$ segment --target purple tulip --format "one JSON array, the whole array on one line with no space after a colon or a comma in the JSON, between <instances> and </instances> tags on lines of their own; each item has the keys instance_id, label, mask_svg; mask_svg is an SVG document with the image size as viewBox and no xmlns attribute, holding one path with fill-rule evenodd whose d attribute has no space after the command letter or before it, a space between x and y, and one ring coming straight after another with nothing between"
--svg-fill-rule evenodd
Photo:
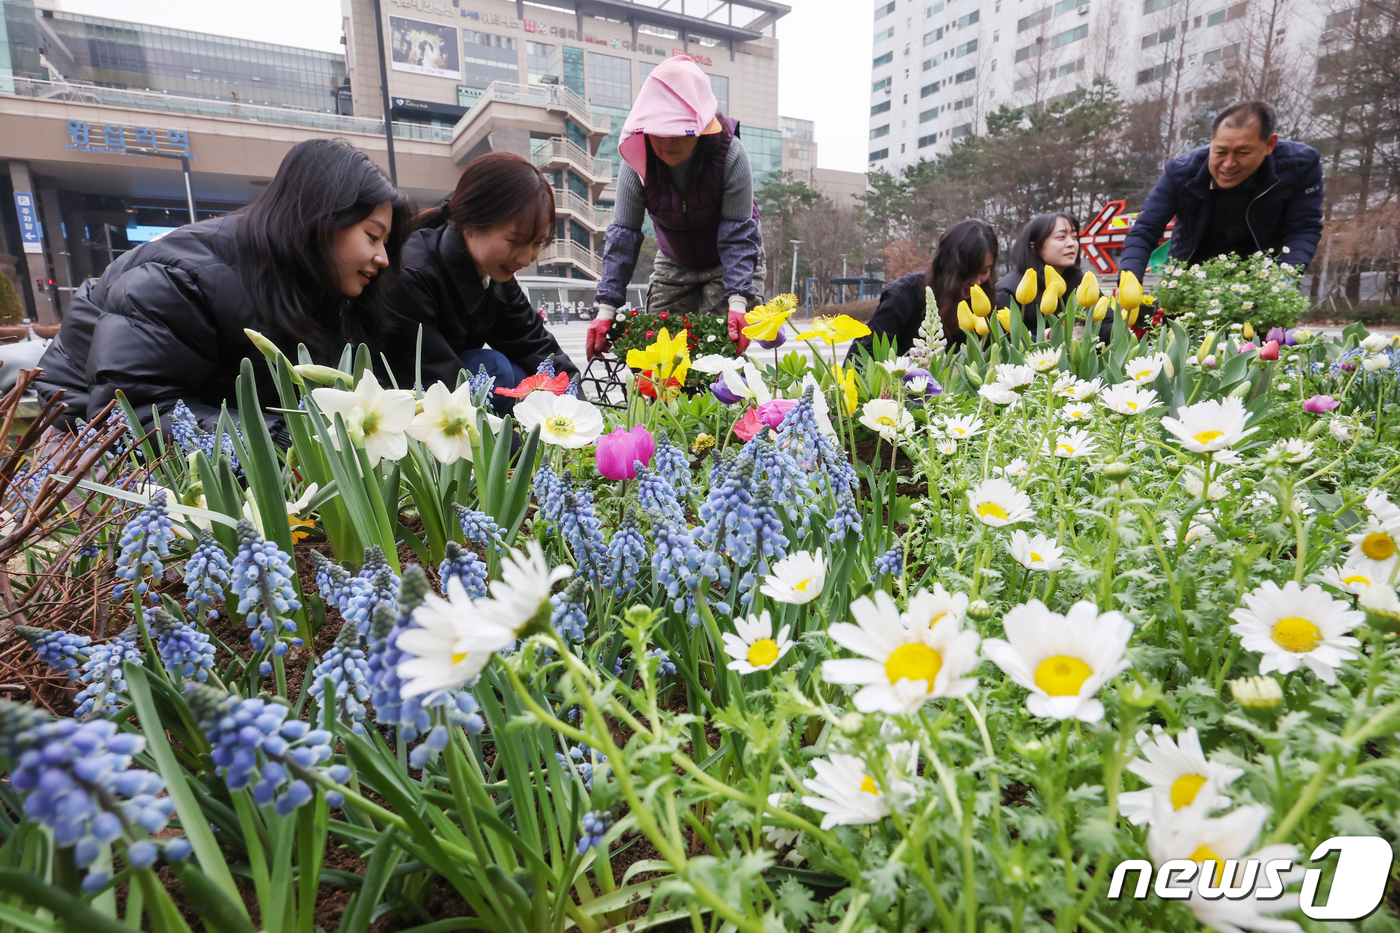
<instances>
[{"instance_id":1,"label":"purple tulip","mask_svg":"<svg viewBox=\"0 0 1400 933\"><path fill-rule=\"evenodd\" d=\"M636 464L648 465L655 453L656 445L651 433L643 425L635 425L629 430L618 428L598 439L595 460L600 474L609 479L616 480L633 479L636 475Z\"/></svg>"},{"instance_id":2,"label":"purple tulip","mask_svg":"<svg viewBox=\"0 0 1400 933\"><path fill-rule=\"evenodd\" d=\"M1274 342L1283 346L1287 341L1287 332L1281 327L1273 327L1268 332L1265 338L1266 342Z\"/></svg>"},{"instance_id":3,"label":"purple tulip","mask_svg":"<svg viewBox=\"0 0 1400 933\"><path fill-rule=\"evenodd\" d=\"M786 341L786 336L785 329L780 327L774 340L771 341L761 340L754 341L761 347L765 349L774 349L782 346Z\"/></svg>"},{"instance_id":4,"label":"purple tulip","mask_svg":"<svg viewBox=\"0 0 1400 933\"><path fill-rule=\"evenodd\" d=\"M760 405L756 410L755 414L758 421L776 430L779 428L787 414L796 405L798 400L781 398Z\"/></svg>"},{"instance_id":5,"label":"purple tulip","mask_svg":"<svg viewBox=\"0 0 1400 933\"><path fill-rule=\"evenodd\" d=\"M713 396L723 404L730 405L740 402L741 398L730 391L722 375L711 384L710 390Z\"/></svg>"},{"instance_id":6,"label":"purple tulip","mask_svg":"<svg viewBox=\"0 0 1400 933\"><path fill-rule=\"evenodd\" d=\"M1331 396L1318 394L1311 397L1303 403L1304 410L1310 413L1319 414L1328 412L1338 407L1341 403Z\"/></svg>"},{"instance_id":7,"label":"purple tulip","mask_svg":"<svg viewBox=\"0 0 1400 933\"><path fill-rule=\"evenodd\" d=\"M942 393L942 387L926 369L912 368L906 372L903 378L904 385L913 395L925 398L936 397Z\"/></svg>"}]
</instances>

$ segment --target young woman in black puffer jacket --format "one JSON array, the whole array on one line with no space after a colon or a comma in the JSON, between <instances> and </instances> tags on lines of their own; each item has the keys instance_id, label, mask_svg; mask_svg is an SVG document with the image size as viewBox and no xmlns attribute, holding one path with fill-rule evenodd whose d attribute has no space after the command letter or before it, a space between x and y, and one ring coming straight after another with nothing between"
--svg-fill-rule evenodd
<instances>
[{"instance_id":1,"label":"young woman in black puffer jacket","mask_svg":"<svg viewBox=\"0 0 1400 933\"><path fill-rule=\"evenodd\" d=\"M388 317L382 296L395 273L412 215L412 204L368 157L342 140L309 140L291 148L267 189L249 207L230 215L185 226L130 251L75 292L58 335L38 363L44 374L36 387L44 399L63 388L69 421L93 417L121 390L150 430L153 404L167 429L169 412L183 399L206 431L215 429L222 402L236 406L235 382L244 357L254 359L259 397L265 407L278 406L276 391L262 356L243 332L246 327L263 333L295 361L298 343L305 343L316 362L335 365L345 344L365 342L377 350L399 335L386 336ZM281 415L262 413L274 435L286 439Z\"/></svg>"}]
</instances>

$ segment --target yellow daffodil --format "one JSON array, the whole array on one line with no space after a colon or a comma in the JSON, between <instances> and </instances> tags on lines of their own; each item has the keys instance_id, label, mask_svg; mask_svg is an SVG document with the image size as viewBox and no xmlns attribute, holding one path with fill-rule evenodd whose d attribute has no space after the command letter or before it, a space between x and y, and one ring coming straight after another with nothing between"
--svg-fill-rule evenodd
<instances>
[{"instance_id":1,"label":"yellow daffodil","mask_svg":"<svg viewBox=\"0 0 1400 933\"><path fill-rule=\"evenodd\" d=\"M1135 274L1127 270L1123 270L1120 274L1118 297L1119 304L1126 311L1135 313L1142 301L1143 294L1141 285Z\"/></svg>"},{"instance_id":2,"label":"yellow daffodil","mask_svg":"<svg viewBox=\"0 0 1400 933\"><path fill-rule=\"evenodd\" d=\"M957 316L959 327L965 330L974 330L975 326L974 322L975 318L970 309L966 301L959 301L957 308Z\"/></svg>"},{"instance_id":3,"label":"yellow daffodil","mask_svg":"<svg viewBox=\"0 0 1400 933\"><path fill-rule=\"evenodd\" d=\"M680 331L673 339L665 328L660 331L656 341L642 350L634 349L629 351L626 360L628 366L634 369L653 372L655 384L666 386L673 377L680 386L684 384L690 365L687 330Z\"/></svg>"},{"instance_id":4,"label":"yellow daffodil","mask_svg":"<svg viewBox=\"0 0 1400 933\"><path fill-rule=\"evenodd\" d=\"M1254 329L1250 322L1245 322L1242 331L1242 335L1245 340L1252 340L1254 336Z\"/></svg>"},{"instance_id":5,"label":"yellow daffodil","mask_svg":"<svg viewBox=\"0 0 1400 933\"><path fill-rule=\"evenodd\" d=\"M1080 306L1086 308L1093 306L1097 302L1100 295L1100 289L1096 275L1092 272L1087 272L1081 282L1076 292L1076 297Z\"/></svg>"},{"instance_id":6,"label":"yellow daffodil","mask_svg":"<svg viewBox=\"0 0 1400 933\"><path fill-rule=\"evenodd\" d=\"M1010 320L1011 312L1009 308L1003 308L996 311L996 318L998 322L1003 330L1009 332L1010 328Z\"/></svg>"},{"instance_id":7,"label":"yellow daffodil","mask_svg":"<svg viewBox=\"0 0 1400 933\"><path fill-rule=\"evenodd\" d=\"M820 339L829 345L858 338L871 334L870 328L846 314L833 317L825 316L816 318L812 323L811 329L797 335L798 340Z\"/></svg>"},{"instance_id":8,"label":"yellow daffodil","mask_svg":"<svg viewBox=\"0 0 1400 933\"><path fill-rule=\"evenodd\" d=\"M796 309L796 296L789 294L778 296L768 303L759 306L747 313L746 318L748 325L742 330L745 336L754 340L771 341L776 340L779 330Z\"/></svg>"},{"instance_id":9,"label":"yellow daffodil","mask_svg":"<svg viewBox=\"0 0 1400 933\"><path fill-rule=\"evenodd\" d=\"M855 413L858 399L855 370L833 365L831 371L841 392L846 415L851 415Z\"/></svg>"},{"instance_id":10,"label":"yellow daffodil","mask_svg":"<svg viewBox=\"0 0 1400 933\"><path fill-rule=\"evenodd\" d=\"M985 336L989 334L990 330L986 318L974 316L974 331L980 336Z\"/></svg>"},{"instance_id":11,"label":"yellow daffodil","mask_svg":"<svg viewBox=\"0 0 1400 933\"><path fill-rule=\"evenodd\" d=\"M1060 294L1053 288L1047 287L1042 297L1040 304L1040 309L1041 313L1048 317L1054 316L1059 309L1059 304Z\"/></svg>"},{"instance_id":12,"label":"yellow daffodil","mask_svg":"<svg viewBox=\"0 0 1400 933\"><path fill-rule=\"evenodd\" d=\"M1059 272L1053 266L1046 264L1044 273L1047 291L1055 291L1058 297L1064 297L1067 292L1067 285Z\"/></svg>"},{"instance_id":13,"label":"yellow daffodil","mask_svg":"<svg viewBox=\"0 0 1400 933\"><path fill-rule=\"evenodd\" d=\"M980 318L985 318L992 312L992 305L986 294L981 287L977 285L972 285L970 292L970 307L974 315Z\"/></svg>"},{"instance_id":14,"label":"yellow daffodil","mask_svg":"<svg viewBox=\"0 0 1400 933\"><path fill-rule=\"evenodd\" d=\"M1093 309L1092 318L1094 322L1102 322L1106 316L1110 304L1110 300L1108 296L1101 296Z\"/></svg>"},{"instance_id":15,"label":"yellow daffodil","mask_svg":"<svg viewBox=\"0 0 1400 933\"><path fill-rule=\"evenodd\" d=\"M1039 289L1037 275L1034 269L1027 268L1014 293L1017 302L1024 305L1033 301Z\"/></svg>"}]
</instances>

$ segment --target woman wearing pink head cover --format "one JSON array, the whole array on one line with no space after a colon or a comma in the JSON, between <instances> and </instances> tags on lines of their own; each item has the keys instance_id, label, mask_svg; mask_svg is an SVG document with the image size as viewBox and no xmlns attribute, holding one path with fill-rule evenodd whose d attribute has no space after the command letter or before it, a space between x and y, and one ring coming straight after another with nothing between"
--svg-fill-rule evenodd
<instances>
[{"instance_id":1,"label":"woman wearing pink head cover","mask_svg":"<svg viewBox=\"0 0 1400 933\"><path fill-rule=\"evenodd\" d=\"M596 317L587 335L588 360L607 349L607 333L634 270L642 240L642 223L650 214L659 250L647 294L647 309L652 312L669 311L678 317L701 313L728 313L729 336L739 342L741 353L748 341L742 335L745 311L760 301L765 272L751 168L734 119L717 112L717 103L707 76L687 57L677 56L660 63L643 84L622 130L619 148L624 164L619 175L614 220L607 231Z\"/></svg>"}]
</instances>

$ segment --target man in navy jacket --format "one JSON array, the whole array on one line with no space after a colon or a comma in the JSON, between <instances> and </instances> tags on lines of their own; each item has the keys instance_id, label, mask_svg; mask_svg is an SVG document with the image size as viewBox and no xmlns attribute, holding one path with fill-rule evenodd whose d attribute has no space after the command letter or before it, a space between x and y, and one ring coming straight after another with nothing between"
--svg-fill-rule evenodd
<instances>
[{"instance_id":1,"label":"man in navy jacket","mask_svg":"<svg viewBox=\"0 0 1400 933\"><path fill-rule=\"evenodd\" d=\"M1259 250L1273 251L1281 262L1304 268L1315 254L1322 230L1323 177L1319 153L1305 144L1277 138L1273 109L1262 101L1235 104L1216 115L1211 143L1170 161L1126 238L1118 262L1120 269L1142 276L1168 222L1177 217L1168 249L1171 259L1195 264L1232 252L1244 257Z\"/></svg>"}]
</instances>

